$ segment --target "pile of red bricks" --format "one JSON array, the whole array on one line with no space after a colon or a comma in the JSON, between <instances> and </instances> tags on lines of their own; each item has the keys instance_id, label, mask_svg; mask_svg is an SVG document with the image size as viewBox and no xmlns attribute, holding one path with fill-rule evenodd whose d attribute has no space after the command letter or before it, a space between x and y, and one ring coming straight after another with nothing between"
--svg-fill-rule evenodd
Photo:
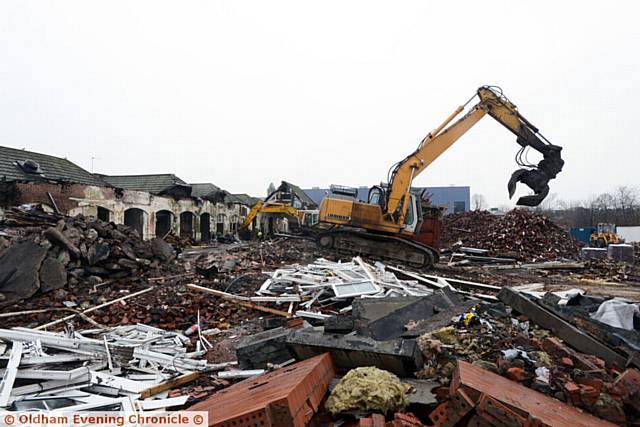
<instances>
[{"instance_id":1,"label":"pile of red bricks","mask_svg":"<svg viewBox=\"0 0 640 427\"><path fill-rule=\"evenodd\" d=\"M445 216L443 220L443 230L441 238L441 248L450 248L460 242L464 246L490 250L490 255L501 256L510 256L529 261L555 260L559 258L576 258L579 254L579 243L565 231L545 216L523 209L515 209L503 216L495 215L486 211L473 211Z\"/></svg>"}]
</instances>

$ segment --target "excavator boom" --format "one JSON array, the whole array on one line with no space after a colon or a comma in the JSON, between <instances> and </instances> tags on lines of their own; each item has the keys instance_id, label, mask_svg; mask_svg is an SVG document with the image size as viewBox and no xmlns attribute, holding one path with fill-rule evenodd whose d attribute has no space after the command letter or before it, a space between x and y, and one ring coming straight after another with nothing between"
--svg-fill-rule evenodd
<instances>
[{"instance_id":1,"label":"excavator boom","mask_svg":"<svg viewBox=\"0 0 640 427\"><path fill-rule=\"evenodd\" d=\"M391 176L386 208L388 217L401 224L405 214L412 180L419 174L463 135L468 130L487 114L504 126L517 136L516 141L521 147L516 158L517 164L523 167L513 173L507 187L511 198L514 193L518 181L528 185L535 194L521 197L518 201L517 205L538 206L549 192L548 182L555 177L562 169L564 162L560 157L561 147L549 143L528 120L519 113L517 107L504 96L500 88L489 86L481 86L476 93L480 100L461 118L447 127L450 122L464 110L464 105L460 107L437 128L426 136L414 152L396 165ZM544 158L536 165L527 164L523 159L524 151L529 147L541 153Z\"/></svg>"}]
</instances>

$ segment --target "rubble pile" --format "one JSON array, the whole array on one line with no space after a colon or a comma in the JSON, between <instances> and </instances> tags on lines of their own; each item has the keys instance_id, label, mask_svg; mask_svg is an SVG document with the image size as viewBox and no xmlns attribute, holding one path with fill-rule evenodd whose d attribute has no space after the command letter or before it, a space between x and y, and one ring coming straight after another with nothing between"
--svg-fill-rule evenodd
<instances>
[{"instance_id":1,"label":"rubble pile","mask_svg":"<svg viewBox=\"0 0 640 427\"><path fill-rule=\"evenodd\" d=\"M575 239L545 216L523 209L515 209L502 216L498 216L485 211L472 211L445 216L443 220L443 230L441 238L441 248L452 249L455 245L489 250L489 255L514 257L524 261L548 261L563 258L576 259L579 254L579 245Z\"/></svg>"},{"instance_id":2,"label":"rubble pile","mask_svg":"<svg viewBox=\"0 0 640 427\"><path fill-rule=\"evenodd\" d=\"M256 301L276 301L293 306L314 300L315 292L324 287L328 293L315 299L316 311L288 310L321 327L282 322L281 326L243 338L235 349L239 367L247 372L295 360L309 360L329 353L337 372L346 375L330 395L326 409L334 421L347 422L354 412L363 414L361 424L370 416L389 425L398 418L410 417L414 425L454 425L458 418L468 414L462 425L494 425L499 420L521 421L522 414L529 412L544 425L610 425L606 421L632 425L640 420L636 406L640 395L638 363L634 355L640 346L640 306L620 300L588 296L581 291L550 293L539 292L540 284L522 285L522 291L462 280L395 270L414 279L428 291L423 294L401 293L366 293L366 287L351 286L361 294L336 302L336 294L328 290L333 279L358 281L359 261L334 263L321 259L310 265L281 268L258 289ZM387 406L386 395L393 387L380 388L370 380L378 370L399 378L407 395L397 407ZM376 275L381 274L383 265L367 266ZM488 405L501 408L499 414L491 410ZM355 377L358 381L345 387ZM381 280L375 275L372 284ZM416 291L410 286L403 290ZM483 293L469 293L474 289Z\"/></svg>"},{"instance_id":3,"label":"rubble pile","mask_svg":"<svg viewBox=\"0 0 640 427\"><path fill-rule=\"evenodd\" d=\"M434 330L418 338L418 344L425 358L425 368L416 375L421 378L436 378L447 383L460 360L467 361L481 368L508 378L513 381L587 411L601 418L621 424L639 422L640 416L635 399L640 398L640 387L635 386L628 388L624 378L640 378L640 371L634 368L624 372L624 366L615 366L594 355L582 353L569 347L547 330L543 329L523 315L510 314L503 303L476 306L476 310L462 315L450 326ZM640 332L636 331L635 340L640 336Z\"/></svg>"},{"instance_id":4,"label":"rubble pile","mask_svg":"<svg viewBox=\"0 0 640 427\"><path fill-rule=\"evenodd\" d=\"M37 293L45 293L59 289L95 286L108 282L152 272L180 272L180 266L172 263L176 256L174 249L161 239L143 241L137 232L125 226L94 219L88 220L81 216L60 218L42 213L22 212L15 208L8 217L4 227L25 227L8 235L16 236L3 241L0 257L0 306L5 306L30 297Z\"/></svg>"},{"instance_id":5,"label":"rubble pile","mask_svg":"<svg viewBox=\"0 0 640 427\"><path fill-rule=\"evenodd\" d=\"M35 259L39 287L34 294L0 313L5 329L0 329L0 358L5 359L0 395L9 410L52 407L59 400L67 405L106 404L145 411L162 408L180 408L197 401L190 409L208 411L210 425L239 423L255 419L273 425L347 424L399 426L446 425L524 425L526 414L541 425L634 425L640 422L640 359L640 306L624 300L586 294L582 291L544 292L546 285L611 276L612 280L636 278L633 266L604 259L590 260L557 270L554 262L460 268L441 264L431 273L418 273L377 262L370 264L358 257L340 261L317 249L311 241L291 238L189 247L163 264L150 243L141 241L131 230L98 221L29 213L14 215L6 229L0 262L18 246L27 242L36 255L12 258L18 269L6 278L25 277L22 258ZM527 212L512 214L511 222L532 235L556 227ZM42 270L49 257L63 264L67 284L44 293L42 285L55 276ZM136 262L130 269L119 264L120 258ZM528 257L539 248L524 245ZM118 270L107 268L112 262L124 268ZM281 412L271 410L285 402ZM505 247L505 238L495 247ZM79 331L77 325L93 328Z\"/></svg>"},{"instance_id":6,"label":"rubble pile","mask_svg":"<svg viewBox=\"0 0 640 427\"><path fill-rule=\"evenodd\" d=\"M202 249L193 249L184 251L181 256L182 259L194 264L203 276L217 277L221 279L226 277L222 275L218 276L219 273L231 273L241 271L260 271L264 268L276 268L288 263L299 263L310 262L323 254L311 240L282 237L271 240L245 242Z\"/></svg>"},{"instance_id":7,"label":"rubble pile","mask_svg":"<svg viewBox=\"0 0 640 427\"><path fill-rule=\"evenodd\" d=\"M600 259L591 259L585 263L585 273L582 275L586 278L597 279L603 279L612 282L629 282L640 283L640 268L637 264L633 265L626 263L617 262L606 258Z\"/></svg>"}]
</instances>

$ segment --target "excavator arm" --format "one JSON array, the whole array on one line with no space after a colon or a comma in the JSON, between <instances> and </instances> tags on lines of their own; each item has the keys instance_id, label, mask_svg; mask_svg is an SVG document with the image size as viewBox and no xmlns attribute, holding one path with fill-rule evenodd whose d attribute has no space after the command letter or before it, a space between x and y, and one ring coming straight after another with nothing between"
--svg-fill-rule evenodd
<instances>
[{"instance_id":1,"label":"excavator arm","mask_svg":"<svg viewBox=\"0 0 640 427\"><path fill-rule=\"evenodd\" d=\"M538 130L519 113L516 107L504 96L499 88L484 85L477 92L480 101L463 116L451 125L448 124L462 112L475 96L464 105L457 108L442 124L427 135L413 153L395 165L391 175L384 210L388 218L399 224L403 223L409 201L409 193L413 179L417 176L483 117L488 114L517 136L517 142L521 147L515 160L522 168L513 173L507 187L511 198L514 194L517 181L527 185L534 191L533 195L523 196L518 200L517 205L534 206L539 205L549 192L548 182L560 172L564 163L560 156L562 148L551 144L539 134ZM527 164L522 160L525 151L529 146L543 155L543 159L536 165Z\"/></svg>"},{"instance_id":2,"label":"excavator arm","mask_svg":"<svg viewBox=\"0 0 640 427\"><path fill-rule=\"evenodd\" d=\"M283 204L277 203L269 203L257 202L252 208L243 222L242 228L248 228L251 223L258 213L280 213L287 214L297 219L298 223L301 223L301 214L299 210L291 206Z\"/></svg>"},{"instance_id":3,"label":"excavator arm","mask_svg":"<svg viewBox=\"0 0 640 427\"><path fill-rule=\"evenodd\" d=\"M245 218L242 225L242 228L248 228L249 226L257 215L260 210L263 206L263 202L256 202Z\"/></svg>"}]
</instances>

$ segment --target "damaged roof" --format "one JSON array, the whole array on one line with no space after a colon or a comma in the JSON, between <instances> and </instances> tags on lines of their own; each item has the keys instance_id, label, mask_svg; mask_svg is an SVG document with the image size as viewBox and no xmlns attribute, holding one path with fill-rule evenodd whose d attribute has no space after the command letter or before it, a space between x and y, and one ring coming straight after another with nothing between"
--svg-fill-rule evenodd
<instances>
[{"instance_id":1,"label":"damaged roof","mask_svg":"<svg viewBox=\"0 0 640 427\"><path fill-rule=\"evenodd\" d=\"M252 197L247 194L232 194L233 198L235 198L240 203L249 206L253 206L255 203L259 201L259 199Z\"/></svg>"},{"instance_id":2,"label":"damaged roof","mask_svg":"<svg viewBox=\"0 0 640 427\"><path fill-rule=\"evenodd\" d=\"M223 190L215 185L211 183L193 183L188 185L190 185L192 189L192 196L195 197L205 198L208 196L214 196Z\"/></svg>"},{"instance_id":3,"label":"damaged roof","mask_svg":"<svg viewBox=\"0 0 640 427\"><path fill-rule=\"evenodd\" d=\"M269 201L275 195L279 193L289 193L294 194L296 198L300 200L304 207L309 208L313 208L318 206L300 187L286 181L282 181L279 187L264 200Z\"/></svg>"},{"instance_id":4,"label":"damaged roof","mask_svg":"<svg viewBox=\"0 0 640 427\"><path fill-rule=\"evenodd\" d=\"M316 206L316 203L299 187L295 185L285 181L282 182L282 183L288 185L292 192L305 204L311 206ZM282 184L281 185L282 188Z\"/></svg>"},{"instance_id":5,"label":"damaged roof","mask_svg":"<svg viewBox=\"0 0 640 427\"><path fill-rule=\"evenodd\" d=\"M98 177L66 159L39 153L18 149L0 146L0 179L4 178L9 181L35 182L50 181L67 182L99 186L107 185Z\"/></svg>"},{"instance_id":6,"label":"damaged roof","mask_svg":"<svg viewBox=\"0 0 640 427\"><path fill-rule=\"evenodd\" d=\"M145 175L101 175L102 179L111 185L115 187L129 190L146 192L154 194L159 194L175 187L189 187L191 186L174 174L147 174Z\"/></svg>"}]
</instances>

